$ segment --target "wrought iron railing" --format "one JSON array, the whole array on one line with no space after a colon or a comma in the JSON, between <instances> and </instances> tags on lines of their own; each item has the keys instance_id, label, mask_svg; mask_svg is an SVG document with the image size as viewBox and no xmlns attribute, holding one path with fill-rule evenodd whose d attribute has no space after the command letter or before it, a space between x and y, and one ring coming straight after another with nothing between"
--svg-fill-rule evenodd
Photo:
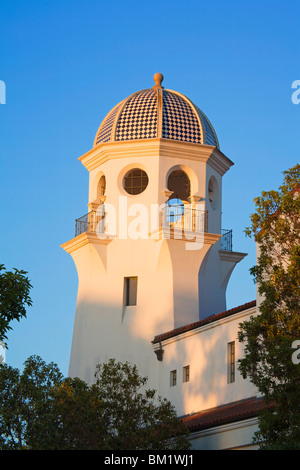
<instances>
[{"instance_id":1,"label":"wrought iron railing","mask_svg":"<svg viewBox=\"0 0 300 470\"><path fill-rule=\"evenodd\" d=\"M159 226L166 228L180 229L185 231L200 232L207 232L208 221L207 212L184 206L177 206L173 205L171 206L166 206L160 211ZM94 233L99 232L104 233L104 224L99 224L103 218L103 216L98 214L97 211L91 211L75 221L75 237L85 232L90 232Z\"/></svg>"},{"instance_id":2,"label":"wrought iron railing","mask_svg":"<svg viewBox=\"0 0 300 470\"><path fill-rule=\"evenodd\" d=\"M161 211L159 225L164 228L177 229L188 232L203 233L207 233L208 229L208 212L185 206L177 206L173 205L164 207ZM98 233L104 233L105 229L103 223L99 223L103 220L103 215L99 215L97 211L91 211L86 214L75 221L75 237L85 232ZM221 250L228 251L232 251L232 230L222 229L221 246Z\"/></svg>"},{"instance_id":3,"label":"wrought iron railing","mask_svg":"<svg viewBox=\"0 0 300 470\"><path fill-rule=\"evenodd\" d=\"M200 233L207 232L208 226L208 212L187 206L188 205L170 205L163 208L161 212L161 223L162 227L167 228L179 229L184 231L191 232L195 232Z\"/></svg>"},{"instance_id":4,"label":"wrought iron railing","mask_svg":"<svg viewBox=\"0 0 300 470\"><path fill-rule=\"evenodd\" d=\"M99 222L99 216L98 216L96 211L90 211L90 212L86 214L78 219L75 220L75 236L77 236L85 232L89 232L96 233L97 229L97 226Z\"/></svg>"},{"instance_id":5,"label":"wrought iron railing","mask_svg":"<svg viewBox=\"0 0 300 470\"><path fill-rule=\"evenodd\" d=\"M232 251L232 230L222 229L221 231L222 235L221 240L221 250L226 251Z\"/></svg>"}]
</instances>

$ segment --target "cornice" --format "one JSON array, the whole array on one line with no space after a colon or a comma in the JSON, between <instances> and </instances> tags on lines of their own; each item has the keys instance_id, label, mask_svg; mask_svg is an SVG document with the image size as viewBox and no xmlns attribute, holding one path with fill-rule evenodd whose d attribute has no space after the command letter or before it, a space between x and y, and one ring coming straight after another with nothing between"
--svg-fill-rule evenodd
<instances>
[{"instance_id":1,"label":"cornice","mask_svg":"<svg viewBox=\"0 0 300 470\"><path fill-rule=\"evenodd\" d=\"M176 141L168 139L154 138L156 139L144 139L128 141L102 143L93 148L79 158L79 160L85 167L89 171L91 171L109 160L119 158L130 158L158 156L175 158L179 158L183 160L194 160L206 163L213 167L216 171L222 175L234 164L227 157L214 146Z\"/></svg>"},{"instance_id":2,"label":"cornice","mask_svg":"<svg viewBox=\"0 0 300 470\"><path fill-rule=\"evenodd\" d=\"M193 231L187 231L177 228L171 228L169 229L162 226L148 235L155 241L158 241L164 239L172 239L180 241L189 242L194 243L192 242L198 243L200 242L206 245L214 245L221 237L221 235L209 233L205 232L201 233Z\"/></svg>"},{"instance_id":3,"label":"cornice","mask_svg":"<svg viewBox=\"0 0 300 470\"><path fill-rule=\"evenodd\" d=\"M112 238L108 238L102 239L97 236L97 234L89 232L84 232L76 237L61 245L60 246L69 254L78 249L88 244L88 243L106 245L112 241Z\"/></svg>"},{"instance_id":4,"label":"cornice","mask_svg":"<svg viewBox=\"0 0 300 470\"><path fill-rule=\"evenodd\" d=\"M178 333L168 336L159 338L158 340L154 339L152 343L153 350L156 350L162 347L178 341L184 340L188 338L202 333L228 323L235 321L241 322L244 318L256 315L256 306L252 306L244 310L239 311L230 315L221 317L211 321L209 317L203 321L199 321L199 326L194 327Z\"/></svg>"},{"instance_id":5,"label":"cornice","mask_svg":"<svg viewBox=\"0 0 300 470\"><path fill-rule=\"evenodd\" d=\"M208 161L208 164L213 168L222 176L228 171L230 167L234 165L232 161L216 148L214 148L214 150L211 154Z\"/></svg>"},{"instance_id":6,"label":"cornice","mask_svg":"<svg viewBox=\"0 0 300 470\"><path fill-rule=\"evenodd\" d=\"M222 261L238 263L239 262L247 256L247 253L236 252L232 251L223 250L219 250L219 254L220 258Z\"/></svg>"},{"instance_id":7,"label":"cornice","mask_svg":"<svg viewBox=\"0 0 300 470\"><path fill-rule=\"evenodd\" d=\"M238 416L235 421L229 423L223 424L216 426L215 424L204 429L199 431L192 432L190 438L193 440L210 436L226 432L234 431L239 430L243 428L249 428L255 426L257 426L258 422L258 417L250 418L241 420L239 416ZM249 438L249 442L246 445L255 447L255 445ZM243 443L243 448L245 445ZM229 446L229 451L231 448Z\"/></svg>"}]
</instances>

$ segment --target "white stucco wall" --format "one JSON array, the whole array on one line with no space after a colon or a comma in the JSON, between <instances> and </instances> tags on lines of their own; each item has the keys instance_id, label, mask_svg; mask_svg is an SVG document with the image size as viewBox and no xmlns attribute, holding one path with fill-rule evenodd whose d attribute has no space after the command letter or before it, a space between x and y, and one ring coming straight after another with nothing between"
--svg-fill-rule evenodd
<instances>
[{"instance_id":1,"label":"white stucco wall","mask_svg":"<svg viewBox=\"0 0 300 470\"><path fill-rule=\"evenodd\" d=\"M160 393L174 403L179 415L191 414L199 411L216 407L228 403L255 396L257 392L253 385L247 380L243 379L238 370L238 359L242 357L242 346L238 339L239 324L256 313L255 307L254 307L244 311L205 325L161 342L164 351L163 361L158 363L159 387ZM235 356L236 360L235 379L234 383L228 383L228 370L227 345L235 340ZM190 382L182 382L182 368L188 365L190 366ZM173 369L177 371L177 386L170 386L170 373Z\"/></svg>"},{"instance_id":2,"label":"white stucco wall","mask_svg":"<svg viewBox=\"0 0 300 470\"><path fill-rule=\"evenodd\" d=\"M97 364L113 358L123 362L128 361L137 365L141 374L149 378L148 386L155 389L174 403L179 414L185 414L249 396L250 391L238 376L235 384L227 384L226 352L227 342L236 339L237 323L234 319L204 327L199 334L194 332L164 343L165 352L163 363L157 361L151 342L156 335L226 310L226 286L234 266L243 258L244 254L229 252L221 254L219 241L221 227L222 191L222 177L232 164L225 156L212 147L170 142L154 141L117 143L100 146L91 150L80 159L89 172L89 208L95 209L99 204L97 188L101 176L105 175L106 181L105 208L113 207L116 217L116 236L111 239L101 238L92 233L83 233L61 246L73 257L78 274L78 294L69 372L70 376L77 376L88 382L92 382ZM205 234L203 244L196 250L187 250L185 240L164 238L160 231L152 231L151 220L151 206L165 203L168 197L165 192L168 173L176 168L182 168L190 176L191 194L196 201L203 201L203 209L208 211L209 233ZM134 168L140 168L147 172L149 180L147 188L141 194L134 196L128 195L123 188L123 178L127 171ZM137 306L124 307L124 277L138 276ZM191 365L191 381L169 388L169 371L176 368L180 372L185 365ZM208 199L208 182L212 176L217 186L217 203L212 207ZM148 214L147 231L136 222L141 215L140 208L135 204L141 204ZM140 229L140 238L132 238L130 230L133 226L135 235ZM107 225L107 233L112 234L111 226Z\"/></svg>"}]
</instances>

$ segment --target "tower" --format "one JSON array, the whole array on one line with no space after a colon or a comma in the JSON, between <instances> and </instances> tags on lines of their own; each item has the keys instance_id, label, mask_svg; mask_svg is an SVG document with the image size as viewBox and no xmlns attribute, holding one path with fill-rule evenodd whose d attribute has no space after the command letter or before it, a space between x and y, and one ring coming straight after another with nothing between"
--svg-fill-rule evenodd
<instances>
[{"instance_id":1,"label":"tower","mask_svg":"<svg viewBox=\"0 0 300 470\"><path fill-rule=\"evenodd\" d=\"M61 246L72 255L78 274L78 293L69 374L91 382L96 364L111 358L136 364L142 375L148 376L153 387L157 387L155 370L158 364L150 343L157 334L195 322L226 309L226 289L232 270L245 254L232 251L230 231L222 232L221 224L222 204L222 177L234 163L221 152L215 131L205 114L185 96L162 86L163 76L155 73L153 87L135 92L112 109L101 123L95 138L93 148L79 159L89 173L89 190L88 213L76 221L75 237Z\"/></svg>"}]
</instances>

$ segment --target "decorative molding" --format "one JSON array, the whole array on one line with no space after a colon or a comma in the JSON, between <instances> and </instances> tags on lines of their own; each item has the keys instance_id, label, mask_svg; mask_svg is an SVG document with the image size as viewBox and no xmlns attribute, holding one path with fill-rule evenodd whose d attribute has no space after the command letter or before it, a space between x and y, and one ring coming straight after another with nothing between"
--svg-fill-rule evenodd
<instances>
[{"instance_id":1,"label":"decorative molding","mask_svg":"<svg viewBox=\"0 0 300 470\"><path fill-rule=\"evenodd\" d=\"M98 198L91 202L87 204L90 210L97 211L98 207L103 204L106 200L107 196L105 195L101 196L98 197Z\"/></svg>"},{"instance_id":2,"label":"decorative molding","mask_svg":"<svg viewBox=\"0 0 300 470\"><path fill-rule=\"evenodd\" d=\"M254 306L244 310L211 322L205 323L204 325L184 331L173 336L168 337L165 339L161 338L160 341L165 347L173 343L184 340L193 336L200 334L205 331L211 330L211 329L219 327L225 324L233 321L237 321L241 322L243 318L253 316L257 313L256 306ZM152 348L154 348L156 343L154 343Z\"/></svg>"},{"instance_id":3,"label":"decorative molding","mask_svg":"<svg viewBox=\"0 0 300 470\"><path fill-rule=\"evenodd\" d=\"M154 347L154 353L156 354L157 358L157 360L161 362L163 361L163 357L164 351L162 348L161 342L160 341L157 347L157 344L155 349Z\"/></svg>"},{"instance_id":4,"label":"decorative molding","mask_svg":"<svg viewBox=\"0 0 300 470\"><path fill-rule=\"evenodd\" d=\"M190 203L193 204L199 202L202 198L202 196L194 194L195 195L190 196Z\"/></svg>"},{"instance_id":5,"label":"decorative molding","mask_svg":"<svg viewBox=\"0 0 300 470\"><path fill-rule=\"evenodd\" d=\"M218 234L205 233L207 232L201 233L193 231L182 230L181 228L167 228L160 226L158 229L148 234L154 241L158 241L164 239L172 239L180 241L188 242L192 243L195 242L202 243L205 245L214 245L222 236Z\"/></svg>"},{"instance_id":6,"label":"decorative molding","mask_svg":"<svg viewBox=\"0 0 300 470\"><path fill-rule=\"evenodd\" d=\"M219 255L221 260L223 261L237 263L239 262L247 256L247 253L236 252L232 251L223 250L219 250Z\"/></svg>"},{"instance_id":7,"label":"decorative molding","mask_svg":"<svg viewBox=\"0 0 300 470\"><path fill-rule=\"evenodd\" d=\"M166 189L162 191L162 194L167 198L168 198L172 195L174 191L170 191L167 189Z\"/></svg>"},{"instance_id":8,"label":"decorative molding","mask_svg":"<svg viewBox=\"0 0 300 470\"><path fill-rule=\"evenodd\" d=\"M114 239L112 238L108 238L108 237L104 239L99 238L96 233L86 232L84 232L76 237L61 245L60 246L69 254L78 249L88 244L88 243L97 244L107 245L108 244Z\"/></svg>"},{"instance_id":9,"label":"decorative molding","mask_svg":"<svg viewBox=\"0 0 300 470\"><path fill-rule=\"evenodd\" d=\"M98 145L80 157L79 160L89 172L111 159L124 158L157 156L179 158L182 160L196 160L202 162L207 163L222 175L234 164L226 156L214 146L176 141L168 139L152 138L154 139L143 139L131 141L119 141L104 143Z\"/></svg>"},{"instance_id":10,"label":"decorative molding","mask_svg":"<svg viewBox=\"0 0 300 470\"><path fill-rule=\"evenodd\" d=\"M254 427L258 427L258 417L253 417L246 419L240 420L236 420L230 423L218 425L219 426L213 426L209 428L191 433L189 437L190 440L194 440L203 438L213 436L217 434L226 432L227 433L233 431L239 430L243 428L249 428L249 432ZM253 443L252 438L253 432L249 434L249 442L243 443L240 447L242 448L247 447L251 447L255 448L256 447ZM233 444L229 449L237 447Z\"/></svg>"}]
</instances>

